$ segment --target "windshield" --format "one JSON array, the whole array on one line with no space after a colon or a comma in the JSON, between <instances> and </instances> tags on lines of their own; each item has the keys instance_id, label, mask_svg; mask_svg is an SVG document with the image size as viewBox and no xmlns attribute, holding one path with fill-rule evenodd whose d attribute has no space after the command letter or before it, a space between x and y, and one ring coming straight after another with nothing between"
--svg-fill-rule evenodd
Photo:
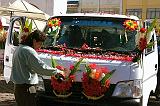
<instances>
[{"instance_id":1,"label":"windshield","mask_svg":"<svg viewBox=\"0 0 160 106\"><path fill-rule=\"evenodd\" d=\"M54 33L52 33L52 30L54 30L50 27L46 27L45 32L46 33L48 37L45 42L44 45L46 48L51 46L64 45L64 44L69 48L81 48L85 43L88 47L93 48L98 48L103 50L122 51L131 51L135 49L135 36L137 33L137 31L125 31L124 26L123 28L123 23L126 19L115 18L97 17L58 17L61 21L61 27L58 36L56 37L54 37Z\"/></svg>"}]
</instances>

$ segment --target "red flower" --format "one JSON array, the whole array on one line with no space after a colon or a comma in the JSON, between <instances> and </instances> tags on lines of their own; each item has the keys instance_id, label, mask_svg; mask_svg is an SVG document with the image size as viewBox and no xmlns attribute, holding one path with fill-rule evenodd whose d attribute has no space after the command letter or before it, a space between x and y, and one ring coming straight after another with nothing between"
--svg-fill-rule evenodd
<instances>
[{"instance_id":1,"label":"red flower","mask_svg":"<svg viewBox=\"0 0 160 106\"><path fill-rule=\"evenodd\" d=\"M95 69L96 68L96 64L92 63L94 64L89 64L89 66L91 69Z\"/></svg>"},{"instance_id":2,"label":"red flower","mask_svg":"<svg viewBox=\"0 0 160 106\"><path fill-rule=\"evenodd\" d=\"M75 68L72 64L70 67L70 70L73 70Z\"/></svg>"},{"instance_id":3,"label":"red flower","mask_svg":"<svg viewBox=\"0 0 160 106\"><path fill-rule=\"evenodd\" d=\"M105 74L109 72L109 69L106 67L101 67L101 69L102 73L106 73Z\"/></svg>"},{"instance_id":4,"label":"red flower","mask_svg":"<svg viewBox=\"0 0 160 106\"><path fill-rule=\"evenodd\" d=\"M57 93L62 94L64 95L70 92L71 91L69 91L72 86L72 83L75 78L75 77L74 73L78 71L80 63L81 63L83 59L81 59L76 63L74 64L76 65L72 65L71 64L70 69L69 71L68 69L63 67L64 66L57 65L56 61L53 59L52 60L52 67L55 67L60 70L65 71L65 73L64 80L62 81L56 80L58 79L54 77L56 76L52 76L51 79L51 84L53 89L56 93L59 92Z\"/></svg>"},{"instance_id":5,"label":"red flower","mask_svg":"<svg viewBox=\"0 0 160 106\"><path fill-rule=\"evenodd\" d=\"M141 28L140 31L141 33L145 33L146 31L146 29L145 28Z\"/></svg>"},{"instance_id":6,"label":"red flower","mask_svg":"<svg viewBox=\"0 0 160 106\"><path fill-rule=\"evenodd\" d=\"M108 89L110 85L110 80L106 80L105 85Z\"/></svg>"},{"instance_id":7,"label":"red flower","mask_svg":"<svg viewBox=\"0 0 160 106\"><path fill-rule=\"evenodd\" d=\"M110 78L112 74L113 74L115 70L114 70L110 72L109 72L108 68L102 67L96 67L96 64L88 64L90 65L86 65L86 73L83 73L82 82L83 93L88 97L88 96L93 97L102 97L103 94L109 89L110 83Z\"/></svg>"},{"instance_id":8,"label":"red flower","mask_svg":"<svg viewBox=\"0 0 160 106\"><path fill-rule=\"evenodd\" d=\"M67 81L63 81L60 83L58 82L56 78L52 76L51 79L51 83L52 87L56 92L61 93L68 92L69 91L71 86L72 86L72 81L71 80Z\"/></svg>"},{"instance_id":9,"label":"red flower","mask_svg":"<svg viewBox=\"0 0 160 106\"><path fill-rule=\"evenodd\" d=\"M29 32L29 29L25 27L23 29L24 32Z\"/></svg>"},{"instance_id":10,"label":"red flower","mask_svg":"<svg viewBox=\"0 0 160 106\"><path fill-rule=\"evenodd\" d=\"M65 70L63 66L57 65L56 68L60 70Z\"/></svg>"},{"instance_id":11,"label":"red flower","mask_svg":"<svg viewBox=\"0 0 160 106\"><path fill-rule=\"evenodd\" d=\"M88 96L97 97L102 95L107 91L109 87L104 87L106 86L101 85L100 81L98 81L95 79L90 79L88 78L86 73L83 74L82 82L83 92Z\"/></svg>"},{"instance_id":12,"label":"red flower","mask_svg":"<svg viewBox=\"0 0 160 106\"><path fill-rule=\"evenodd\" d=\"M75 79L75 75L71 75L68 77L72 80L74 80Z\"/></svg>"},{"instance_id":13,"label":"red flower","mask_svg":"<svg viewBox=\"0 0 160 106\"><path fill-rule=\"evenodd\" d=\"M139 50L143 51L147 46L147 40L144 36L144 38L140 38L139 44L139 48L138 46Z\"/></svg>"},{"instance_id":14,"label":"red flower","mask_svg":"<svg viewBox=\"0 0 160 106\"><path fill-rule=\"evenodd\" d=\"M2 21L0 19L0 30L4 29L3 28Z\"/></svg>"},{"instance_id":15,"label":"red flower","mask_svg":"<svg viewBox=\"0 0 160 106\"><path fill-rule=\"evenodd\" d=\"M81 48L81 49L85 49L83 50L88 49L89 49L89 46L85 43L84 43Z\"/></svg>"}]
</instances>

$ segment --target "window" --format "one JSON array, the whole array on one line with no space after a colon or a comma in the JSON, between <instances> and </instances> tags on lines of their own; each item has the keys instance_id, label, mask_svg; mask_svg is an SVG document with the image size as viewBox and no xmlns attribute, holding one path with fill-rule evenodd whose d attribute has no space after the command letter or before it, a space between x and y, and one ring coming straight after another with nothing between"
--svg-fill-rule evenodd
<instances>
[{"instance_id":1,"label":"window","mask_svg":"<svg viewBox=\"0 0 160 106\"><path fill-rule=\"evenodd\" d=\"M107 8L102 8L101 7L100 12L104 13L113 14L119 14L119 11L121 11L117 8L111 8L105 9Z\"/></svg>"},{"instance_id":2,"label":"window","mask_svg":"<svg viewBox=\"0 0 160 106\"><path fill-rule=\"evenodd\" d=\"M126 12L127 15L134 15L140 18L142 18L142 9L127 9Z\"/></svg>"},{"instance_id":3,"label":"window","mask_svg":"<svg viewBox=\"0 0 160 106\"><path fill-rule=\"evenodd\" d=\"M20 30L21 23L20 25L20 20L16 20L16 22L15 20L13 24L12 35L13 35L12 38L13 42L12 42L14 46L18 46L19 42L19 38Z\"/></svg>"},{"instance_id":4,"label":"window","mask_svg":"<svg viewBox=\"0 0 160 106\"><path fill-rule=\"evenodd\" d=\"M136 47L135 41L135 37L137 33L137 31L125 31L123 24L123 22L127 19L120 18L100 17L85 17L81 16L77 17L72 16L74 17L57 17L60 18L62 22L61 27L61 29L57 37L54 39L52 31L53 31L53 29L49 27L45 29L45 32L48 37L44 43L44 48L48 48L53 47L54 43L57 46L65 45L66 47L74 49L75 48L80 48L84 45L82 44L87 44L89 47L112 51L125 51L125 52L129 51L133 51Z\"/></svg>"},{"instance_id":5,"label":"window","mask_svg":"<svg viewBox=\"0 0 160 106\"><path fill-rule=\"evenodd\" d=\"M151 8L147 9L147 19L149 19L160 18L160 8Z\"/></svg>"}]
</instances>

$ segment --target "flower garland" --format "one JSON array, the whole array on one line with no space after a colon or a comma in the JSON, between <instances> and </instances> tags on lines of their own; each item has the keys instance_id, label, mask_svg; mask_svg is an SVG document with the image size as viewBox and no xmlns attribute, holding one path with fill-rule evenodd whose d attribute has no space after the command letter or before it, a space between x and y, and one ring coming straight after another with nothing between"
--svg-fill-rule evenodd
<instances>
[{"instance_id":1,"label":"flower garland","mask_svg":"<svg viewBox=\"0 0 160 106\"><path fill-rule=\"evenodd\" d=\"M50 50L42 49L37 50L37 52L41 53L45 53L57 55L64 55L66 57L75 57L84 58L93 59L108 60L113 60L122 61L133 62L131 61L135 58L133 57L136 57L136 53L135 55L133 54L129 55L125 54L121 54L113 52L107 52L102 55L90 54L81 53L77 53L73 50L69 50L68 48L68 51L67 48L63 48L63 50L59 51ZM66 52L67 50L68 52Z\"/></svg>"},{"instance_id":2,"label":"flower garland","mask_svg":"<svg viewBox=\"0 0 160 106\"><path fill-rule=\"evenodd\" d=\"M102 98L107 90L109 89L110 83L110 78L114 72L116 70L112 70L111 72L107 69L109 68L97 66L96 64L90 64L85 66L86 70L86 73L83 74L82 81L83 94L89 99L96 100Z\"/></svg>"},{"instance_id":3,"label":"flower garland","mask_svg":"<svg viewBox=\"0 0 160 106\"><path fill-rule=\"evenodd\" d=\"M57 64L53 58L52 61L52 66L60 70L64 71L66 76L64 76L63 81L59 81L57 77L53 76L51 76L51 83L53 90L54 94L59 97L67 97L71 95L72 93L71 94L70 89L72 86L72 82L74 81L75 77L74 73L80 70L79 69L80 64L83 60L82 58L77 61L79 62L77 62L73 65L70 66L69 71L68 69L63 67L64 66L57 65Z\"/></svg>"}]
</instances>

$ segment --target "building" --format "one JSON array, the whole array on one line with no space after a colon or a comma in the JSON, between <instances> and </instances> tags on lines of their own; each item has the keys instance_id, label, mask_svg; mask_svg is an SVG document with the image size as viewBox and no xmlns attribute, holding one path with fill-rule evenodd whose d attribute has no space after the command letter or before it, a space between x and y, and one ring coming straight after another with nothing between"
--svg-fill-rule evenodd
<instances>
[{"instance_id":1,"label":"building","mask_svg":"<svg viewBox=\"0 0 160 106\"><path fill-rule=\"evenodd\" d=\"M74 1L76 0L70 0L70 2L68 2L68 10L66 10L70 13L71 12L85 12L83 13L92 12L97 12L106 13L117 14L134 15L135 15L142 19L142 20L151 19L155 18L155 17L160 19L160 4L159 0L78 0Z\"/></svg>"},{"instance_id":2,"label":"building","mask_svg":"<svg viewBox=\"0 0 160 106\"><path fill-rule=\"evenodd\" d=\"M117 14L121 14L122 12L122 0L79 0L79 7L78 12L85 12L83 13L92 12L106 13Z\"/></svg>"},{"instance_id":3,"label":"building","mask_svg":"<svg viewBox=\"0 0 160 106\"><path fill-rule=\"evenodd\" d=\"M152 19L156 17L160 19L160 4L159 0L40 0L42 1L36 0L24 0L30 3L35 5L43 11L48 14L51 15L55 14L54 11L61 11L63 10L68 12L69 13L74 13L81 12L85 13L90 12L96 12L105 13L118 14L135 15L144 20L147 19ZM10 6L8 5L12 3L16 0L0 0L0 6ZM63 5L64 1L66 4L66 9ZM55 2L57 3L54 3ZM62 7L64 8L61 8Z\"/></svg>"},{"instance_id":4,"label":"building","mask_svg":"<svg viewBox=\"0 0 160 106\"><path fill-rule=\"evenodd\" d=\"M80 1L68 1L67 4L67 13L77 13L78 12L79 2Z\"/></svg>"},{"instance_id":5,"label":"building","mask_svg":"<svg viewBox=\"0 0 160 106\"><path fill-rule=\"evenodd\" d=\"M143 20L150 19L154 19L155 17L159 19L160 19L160 1L158 0L123 0L123 14L134 15L135 15L142 19Z\"/></svg>"}]
</instances>

